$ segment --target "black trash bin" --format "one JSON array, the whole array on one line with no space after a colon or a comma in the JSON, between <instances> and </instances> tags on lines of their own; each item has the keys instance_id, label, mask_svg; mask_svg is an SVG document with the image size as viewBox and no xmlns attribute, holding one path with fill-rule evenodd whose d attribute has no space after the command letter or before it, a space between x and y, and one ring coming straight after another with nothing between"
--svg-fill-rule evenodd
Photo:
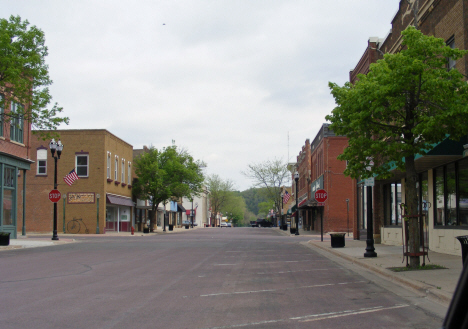
<instances>
[{"instance_id":1,"label":"black trash bin","mask_svg":"<svg viewBox=\"0 0 468 329\"><path fill-rule=\"evenodd\" d=\"M173 229L174 225L170 224L169 225L169 231L173 231Z\"/></svg>"},{"instance_id":2,"label":"black trash bin","mask_svg":"<svg viewBox=\"0 0 468 329\"><path fill-rule=\"evenodd\" d=\"M10 232L0 232L0 245L3 246L8 246L10 243Z\"/></svg>"},{"instance_id":3,"label":"black trash bin","mask_svg":"<svg viewBox=\"0 0 468 329\"><path fill-rule=\"evenodd\" d=\"M189 229L190 225L185 225L185 229Z\"/></svg>"},{"instance_id":4,"label":"black trash bin","mask_svg":"<svg viewBox=\"0 0 468 329\"><path fill-rule=\"evenodd\" d=\"M151 229L147 228L143 228L143 233L149 233L149 230Z\"/></svg>"},{"instance_id":5,"label":"black trash bin","mask_svg":"<svg viewBox=\"0 0 468 329\"><path fill-rule=\"evenodd\" d=\"M332 233L330 234L331 238L331 247L334 248L341 248L345 247L345 237L346 233Z\"/></svg>"},{"instance_id":6,"label":"black trash bin","mask_svg":"<svg viewBox=\"0 0 468 329\"><path fill-rule=\"evenodd\" d=\"M466 263L466 259L468 254L468 235L464 235L466 236L458 236L456 237L459 241L461 245L462 253L462 261L465 267Z\"/></svg>"},{"instance_id":7,"label":"black trash bin","mask_svg":"<svg viewBox=\"0 0 468 329\"><path fill-rule=\"evenodd\" d=\"M287 224L283 224L282 229L282 230L287 231L288 227Z\"/></svg>"},{"instance_id":8,"label":"black trash bin","mask_svg":"<svg viewBox=\"0 0 468 329\"><path fill-rule=\"evenodd\" d=\"M290 228L290 234L295 234L296 232L296 228Z\"/></svg>"}]
</instances>

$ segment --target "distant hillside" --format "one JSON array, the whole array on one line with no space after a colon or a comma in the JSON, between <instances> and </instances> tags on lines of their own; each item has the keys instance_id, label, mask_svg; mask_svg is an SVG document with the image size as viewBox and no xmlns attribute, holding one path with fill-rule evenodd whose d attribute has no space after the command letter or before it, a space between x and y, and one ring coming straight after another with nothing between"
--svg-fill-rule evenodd
<instances>
[{"instance_id":1,"label":"distant hillside","mask_svg":"<svg viewBox=\"0 0 468 329\"><path fill-rule=\"evenodd\" d=\"M250 189L240 192L240 194L244 197L246 204L248 210L255 214L258 214L258 204L262 202L265 202L270 201L265 196L265 191L264 193L265 188L250 188Z\"/></svg>"}]
</instances>

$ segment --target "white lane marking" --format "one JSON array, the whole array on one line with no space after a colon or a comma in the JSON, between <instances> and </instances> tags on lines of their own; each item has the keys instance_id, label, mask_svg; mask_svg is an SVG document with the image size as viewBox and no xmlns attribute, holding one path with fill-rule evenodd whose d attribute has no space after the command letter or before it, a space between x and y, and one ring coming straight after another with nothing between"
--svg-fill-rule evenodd
<instances>
[{"instance_id":1,"label":"white lane marking","mask_svg":"<svg viewBox=\"0 0 468 329\"><path fill-rule=\"evenodd\" d=\"M236 263L234 264L214 264L214 266L230 266L239 265Z\"/></svg>"},{"instance_id":2,"label":"white lane marking","mask_svg":"<svg viewBox=\"0 0 468 329\"><path fill-rule=\"evenodd\" d=\"M300 322L307 322L318 321L328 319L341 317L346 316L362 314L381 311L386 310L396 309L399 308L408 307L411 305L404 304L400 304L402 305L397 305L389 307L379 307L367 309L363 309L355 311L350 311L336 312L340 314L337 314L325 316L315 315L319 318L310 319L299 321Z\"/></svg>"},{"instance_id":3,"label":"white lane marking","mask_svg":"<svg viewBox=\"0 0 468 329\"><path fill-rule=\"evenodd\" d=\"M271 323L276 323L292 321L305 322L316 321L345 316L362 314L374 312L394 309L408 307L411 305L403 304L387 307L379 306L367 308L363 308L356 310L350 310L317 314L308 315L300 317L295 317L287 319L268 320L256 322L246 323L234 325L211 327L206 329L224 329L245 327L257 325L261 325ZM306 319L312 317L314 319Z\"/></svg>"},{"instance_id":4,"label":"white lane marking","mask_svg":"<svg viewBox=\"0 0 468 329\"><path fill-rule=\"evenodd\" d=\"M322 284L306 286L297 287L280 289L259 290L253 291L245 291L233 292L219 293L200 295L200 297L209 297L225 295L247 294L254 293L273 292L278 291L291 290L309 288L315 288L319 287L332 286L340 284L346 284L363 283L367 281L356 281L354 282L334 283L326 284Z\"/></svg>"},{"instance_id":5,"label":"white lane marking","mask_svg":"<svg viewBox=\"0 0 468 329\"><path fill-rule=\"evenodd\" d=\"M208 329L221 329L236 328L249 326L266 324L271 323L276 323L286 321L284 320L270 320L268 321L264 321L248 323L235 325L224 326L205 328Z\"/></svg>"},{"instance_id":6,"label":"white lane marking","mask_svg":"<svg viewBox=\"0 0 468 329\"><path fill-rule=\"evenodd\" d=\"M269 272L257 272L257 274L280 274L293 273L306 272L317 271L321 271L336 270L340 268L331 268L329 269L315 269L307 270L291 271L287 271L273 272L275 273Z\"/></svg>"}]
</instances>

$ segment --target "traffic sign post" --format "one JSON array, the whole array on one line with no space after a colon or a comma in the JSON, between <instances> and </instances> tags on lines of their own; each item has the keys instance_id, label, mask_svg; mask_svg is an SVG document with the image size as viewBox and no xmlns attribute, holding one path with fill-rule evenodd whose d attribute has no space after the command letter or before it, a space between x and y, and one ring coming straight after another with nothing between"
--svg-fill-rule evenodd
<instances>
[{"instance_id":1,"label":"traffic sign post","mask_svg":"<svg viewBox=\"0 0 468 329\"><path fill-rule=\"evenodd\" d=\"M320 189L315 192L314 196L319 206L323 206L326 204L324 204L328 197L326 190L322 189ZM323 242L323 208L321 208L321 242Z\"/></svg>"},{"instance_id":2,"label":"traffic sign post","mask_svg":"<svg viewBox=\"0 0 468 329\"><path fill-rule=\"evenodd\" d=\"M58 190L54 189L49 192L49 200L54 203L57 203L61 198L61 194Z\"/></svg>"}]
</instances>

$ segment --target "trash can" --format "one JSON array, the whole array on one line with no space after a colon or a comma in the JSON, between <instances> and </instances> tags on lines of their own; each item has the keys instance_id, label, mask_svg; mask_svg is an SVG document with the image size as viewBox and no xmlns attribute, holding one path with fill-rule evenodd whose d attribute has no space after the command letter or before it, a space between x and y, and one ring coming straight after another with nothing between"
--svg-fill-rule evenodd
<instances>
[{"instance_id":1,"label":"trash can","mask_svg":"<svg viewBox=\"0 0 468 329\"><path fill-rule=\"evenodd\" d=\"M290 228L290 234L295 234L296 232L296 228Z\"/></svg>"},{"instance_id":2,"label":"trash can","mask_svg":"<svg viewBox=\"0 0 468 329\"><path fill-rule=\"evenodd\" d=\"M173 229L174 225L170 224L169 225L169 231L173 231Z\"/></svg>"},{"instance_id":3,"label":"trash can","mask_svg":"<svg viewBox=\"0 0 468 329\"><path fill-rule=\"evenodd\" d=\"M10 232L0 232L0 245L3 246L8 246L10 243Z\"/></svg>"},{"instance_id":4,"label":"trash can","mask_svg":"<svg viewBox=\"0 0 468 329\"><path fill-rule=\"evenodd\" d=\"M190 226L189 225L185 225L185 229L189 229Z\"/></svg>"},{"instance_id":5,"label":"trash can","mask_svg":"<svg viewBox=\"0 0 468 329\"><path fill-rule=\"evenodd\" d=\"M149 228L143 228L143 233L149 233Z\"/></svg>"},{"instance_id":6,"label":"trash can","mask_svg":"<svg viewBox=\"0 0 468 329\"><path fill-rule=\"evenodd\" d=\"M345 247L345 237L346 233L330 233L331 239L331 247L334 248L341 248Z\"/></svg>"},{"instance_id":7,"label":"trash can","mask_svg":"<svg viewBox=\"0 0 468 329\"><path fill-rule=\"evenodd\" d=\"M462 255L462 261L465 267L468 253L468 235L464 235L466 236L458 236L456 237L459 241L461 245Z\"/></svg>"}]
</instances>

